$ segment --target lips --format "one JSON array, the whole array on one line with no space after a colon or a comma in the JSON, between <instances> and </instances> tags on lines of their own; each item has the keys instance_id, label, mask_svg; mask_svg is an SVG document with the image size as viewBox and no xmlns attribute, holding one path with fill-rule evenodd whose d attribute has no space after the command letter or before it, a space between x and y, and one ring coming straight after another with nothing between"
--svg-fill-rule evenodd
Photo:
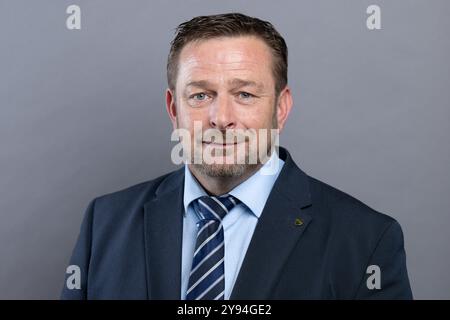
<instances>
[{"instance_id":1,"label":"lips","mask_svg":"<svg viewBox=\"0 0 450 320\"><path fill-rule=\"evenodd\" d=\"M238 144L242 142L226 143L222 143L208 142L204 141L201 143L208 145L216 147L224 147L233 146Z\"/></svg>"}]
</instances>

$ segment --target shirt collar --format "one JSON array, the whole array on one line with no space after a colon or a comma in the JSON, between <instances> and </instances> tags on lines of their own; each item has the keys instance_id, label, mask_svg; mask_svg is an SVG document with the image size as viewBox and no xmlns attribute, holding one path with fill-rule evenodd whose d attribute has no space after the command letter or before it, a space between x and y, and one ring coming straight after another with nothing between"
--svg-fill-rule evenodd
<instances>
[{"instance_id":1,"label":"shirt collar","mask_svg":"<svg viewBox=\"0 0 450 320\"><path fill-rule=\"evenodd\" d=\"M284 160L280 159L277 153L274 151L268 161L255 173L243 182L231 190L228 194L233 195L247 206L255 216L259 218L262 212L274 184L284 164ZM204 189L190 171L187 165L185 164L184 197L184 214L186 214L189 204L196 199L207 194Z\"/></svg>"}]
</instances>

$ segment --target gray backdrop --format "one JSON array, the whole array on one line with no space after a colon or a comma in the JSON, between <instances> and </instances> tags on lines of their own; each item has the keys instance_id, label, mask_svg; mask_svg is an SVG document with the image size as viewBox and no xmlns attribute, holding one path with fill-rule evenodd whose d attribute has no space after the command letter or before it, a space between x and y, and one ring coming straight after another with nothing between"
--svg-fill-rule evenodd
<instances>
[{"instance_id":1,"label":"gray backdrop","mask_svg":"<svg viewBox=\"0 0 450 320\"><path fill-rule=\"evenodd\" d=\"M450 1L375 0L319 1L102 1L0 1L0 298L47 299L57 298L62 287L65 269L77 236L84 211L92 198L156 177L174 168L170 161L170 123L165 112L164 101L166 57L175 26L196 15L238 11L270 20L285 37L290 51L289 80L294 96L294 107L281 141L304 171L356 197L370 206L399 220L404 230L410 279L415 298L450 298L450 271L449 229L450 191L449 105ZM66 25L66 7L71 4L81 5L81 30L67 30ZM366 8L371 4L380 5L382 29L371 31L366 28Z\"/></svg>"}]
</instances>

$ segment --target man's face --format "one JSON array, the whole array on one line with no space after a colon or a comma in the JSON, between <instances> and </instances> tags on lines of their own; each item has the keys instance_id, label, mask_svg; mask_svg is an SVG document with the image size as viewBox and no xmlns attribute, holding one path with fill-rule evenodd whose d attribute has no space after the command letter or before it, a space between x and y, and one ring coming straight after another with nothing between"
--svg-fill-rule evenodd
<instances>
[{"instance_id":1,"label":"man's face","mask_svg":"<svg viewBox=\"0 0 450 320\"><path fill-rule=\"evenodd\" d=\"M192 153L208 150L207 154L212 156L213 163L194 164L192 168L210 176L239 176L259 164L248 164L249 155L248 140L243 139L243 135L236 134L234 141L223 141L219 143L210 143L211 139L195 139L194 130L194 123L201 124L201 132L213 129L225 136L225 132L236 133L242 130L254 129L257 134L257 149L252 152L259 152L261 136L258 129L266 129L270 135L270 129L282 128L287 116L282 113L280 120L277 112L279 101L275 94L275 82L272 70L272 55L269 47L259 38L248 36L224 37L188 43L181 51L179 58L175 92L167 91L166 102L174 129L187 129L190 133ZM289 89L284 89L280 96L286 95L290 96ZM269 137L268 144L261 147L268 151L271 146ZM245 153L239 152L238 144L245 147ZM286 103L286 96L282 100Z\"/></svg>"}]
</instances>

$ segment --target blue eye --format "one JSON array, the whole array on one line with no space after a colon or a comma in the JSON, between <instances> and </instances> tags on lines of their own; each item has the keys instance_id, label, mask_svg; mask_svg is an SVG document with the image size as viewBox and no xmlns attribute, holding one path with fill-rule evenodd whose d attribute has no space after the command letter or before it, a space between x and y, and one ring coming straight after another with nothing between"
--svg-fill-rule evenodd
<instances>
[{"instance_id":1,"label":"blue eye","mask_svg":"<svg viewBox=\"0 0 450 320\"><path fill-rule=\"evenodd\" d=\"M240 92L239 95L241 98L246 99L253 97L253 95L249 93L245 92Z\"/></svg>"},{"instance_id":2,"label":"blue eye","mask_svg":"<svg viewBox=\"0 0 450 320\"><path fill-rule=\"evenodd\" d=\"M205 93L197 93L199 94L194 94L192 97L197 100L205 100L207 96L206 95Z\"/></svg>"}]
</instances>

